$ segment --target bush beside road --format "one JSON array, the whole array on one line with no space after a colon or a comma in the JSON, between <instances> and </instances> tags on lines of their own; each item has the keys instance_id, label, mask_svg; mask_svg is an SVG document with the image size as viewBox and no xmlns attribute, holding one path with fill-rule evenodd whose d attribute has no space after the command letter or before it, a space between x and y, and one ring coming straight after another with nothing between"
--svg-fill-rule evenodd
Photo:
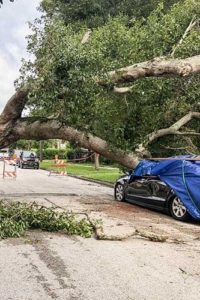
<instances>
[{"instance_id":1,"label":"bush beside road","mask_svg":"<svg viewBox=\"0 0 200 300\"><path fill-rule=\"evenodd\" d=\"M114 183L119 176L123 174L122 173L120 169L116 167L111 167L105 166L101 167L97 170L96 171L93 165L85 164L79 164L67 163L66 169L69 175L73 175L78 176L89 179L106 182L113 183ZM45 160L40 164L40 168L47 170L51 170L54 168L52 167L54 164L54 160ZM56 164L54 169L56 170Z\"/></svg>"}]
</instances>

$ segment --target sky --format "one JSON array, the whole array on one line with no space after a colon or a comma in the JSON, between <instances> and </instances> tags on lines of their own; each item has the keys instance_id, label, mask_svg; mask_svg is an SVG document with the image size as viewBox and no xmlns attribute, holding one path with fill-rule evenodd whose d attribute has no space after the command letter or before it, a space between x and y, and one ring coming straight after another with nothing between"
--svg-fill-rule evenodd
<instances>
[{"instance_id":1,"label":"sky","mask_svg":"<svg viewBox=\"0 0 200 300\"><path fill-rule=\"evenodd\" d=\"M9 99L15 92L14 85L14 81L18 78L19 74L19 69L21 65L21 59L29 57L26 51L26 41L25 36L29 34L30 30L28 26L28 21L32 22L35 18L39 16L39 13L36 8L38 7L40 0L15 0L13 3L8 0L4 0L4 4L0 9L0 112L2 111L6 103Z\"/></svg>"}]
</instances>

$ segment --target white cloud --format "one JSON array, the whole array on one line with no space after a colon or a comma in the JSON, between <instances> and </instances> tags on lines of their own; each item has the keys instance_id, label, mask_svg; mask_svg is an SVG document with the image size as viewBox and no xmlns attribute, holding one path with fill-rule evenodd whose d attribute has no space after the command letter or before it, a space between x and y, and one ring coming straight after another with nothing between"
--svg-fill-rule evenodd
<instances>
[{"instance_id":1,"label":"white cloud","mask_svg":"<svg viewBox=\"0 0 200 300\"><path fill-rule=\"evenodd\" d=\"M19 73L18 74L18 69L16 66L12 68L12 67L6 59L2 59L1 54L0 55L0 110L1 112L5 104L10 97L14 93L14 89L13 84L14 80L18 77Z\"/></svg>"},{"instance_id":2,"label":"white cloud","mask_svg":"<svg viewBox=\"0 0 200 300\"><path fill-rule=\"evenodd\" d=\"M0 112L1 112L7 100L11 97L14 92L14 81L18 78L19 74L19 69L21 65L21 61L22 57L27 57L26 48L26 43L25 36L30 35L30 30L28 26L28 21L32 22L40 13L36 10L41 0L15 0L14 4L9 1L4 1L4 5L0 9Z\"/></svg>"}]
</instances>

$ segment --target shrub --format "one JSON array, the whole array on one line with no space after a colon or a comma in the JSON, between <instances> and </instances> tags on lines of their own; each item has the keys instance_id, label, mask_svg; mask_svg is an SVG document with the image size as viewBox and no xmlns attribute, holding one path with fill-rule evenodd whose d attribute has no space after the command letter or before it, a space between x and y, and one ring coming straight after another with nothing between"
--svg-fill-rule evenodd
<instances>
[{"instance_id":1,"label":"shrub","mask_svg":"<svg viewBox=\"0 0 200 300\"><path fill-rule=\"evenodd\" d=\"M48 159L46 160L54 159L56 154L57 156L58 154L59 159L65 159L67 158L67 154L68 150L64 149L48 148L43 150L43 159ZM39 153L39 149L37 152L38 158L40 154Z\"/></svg>"}]
</instances>

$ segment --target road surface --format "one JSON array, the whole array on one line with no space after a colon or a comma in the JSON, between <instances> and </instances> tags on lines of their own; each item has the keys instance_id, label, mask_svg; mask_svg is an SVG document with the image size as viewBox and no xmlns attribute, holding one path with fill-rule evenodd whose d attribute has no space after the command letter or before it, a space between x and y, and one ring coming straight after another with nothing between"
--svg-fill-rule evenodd
<instances>
[{"instance_id":1,"label":"road surface","mask_svg":"<svg viewBox=\"0 0 200 300\"><path fill-rule=\"evenodd\" d=\"M200 299L200 232L198 223L180 223L165 215L125 203L118 203L113 200L113 192L112 188L68 177L49 177L45 170L18 170L18 179L0 179L0 198L9 201L23 201L30 202L34 201L47 206L56 205L66 210L71 210L77 212L87 212L92 216L103 220L105 232L115 235L130 233L133 228L145 230L159 234L169 235L169 239L164 243L156 243L133 235L121 241L99 241L94 238L86 239L78 237L68 237L64 235L36 231L30 232L24 237L19 239L9 239L0 241L0 300L49 300L53 299L78 300L97 300L101 299L110 300L154 300L158 299L181 300L187 299L194 300Z\"/></svg>"}]
</instances>

